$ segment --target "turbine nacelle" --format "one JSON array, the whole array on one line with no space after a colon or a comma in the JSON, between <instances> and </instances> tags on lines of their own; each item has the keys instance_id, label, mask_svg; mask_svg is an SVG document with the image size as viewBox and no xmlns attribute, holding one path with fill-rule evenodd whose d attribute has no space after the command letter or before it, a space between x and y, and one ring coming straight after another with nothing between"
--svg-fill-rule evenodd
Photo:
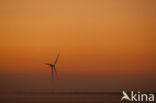
<instances>
[{"instance_id":1,"label":"turbine nacelle","mask_svg":"<svg viewBox=\"0 0 156 103\"><path fill-rule=\"evenodd\" d=\"M53 68L54 67L56 66L52 64L49 64L49 66Z\"/></svg>"}]
</instances>

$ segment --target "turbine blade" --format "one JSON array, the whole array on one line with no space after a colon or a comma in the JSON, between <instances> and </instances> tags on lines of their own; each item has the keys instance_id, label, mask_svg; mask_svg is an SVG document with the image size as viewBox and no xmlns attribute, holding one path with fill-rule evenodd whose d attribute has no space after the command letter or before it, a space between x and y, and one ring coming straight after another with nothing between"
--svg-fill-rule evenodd
<instances>
[{"instance_id":1,"label":"turbine blade","mask_svg":"<svg viewBox=\"0 0 156 103\"><path fill-rule=\"evenodd\" d=\"M54 68L56 75L57 78L58 76L58 71L57 73L55 66Z\"/></svg>"},{"instance_id":2,"label":"turbine blade","mask_svg":"<svg viewBox=\"0 0 156 103\"><path fill-rule=\"evenodd\" d=\"M60 54L59 52L54 63L54 66L56 64L60 55Z\"/></svg>"},{"instance_id":3,"label":"turbine blade","mask_svg":"<svg viewBox=\"0 0 156 103\"><path fill-rule=\"evenodd\" d=\"M52 69L51 67L51 75L52 81L54 78L53 67Z\"/></svg>"},{"instance_id":4,"label":"turbine blade","mask_svg":"<svg viewBox=\"0 0 156 103\"><path fill-rule=\"evenodd\" d=\"M54 66L54 70L56 73L56 68Z\"/></svg>"}]
</instances>

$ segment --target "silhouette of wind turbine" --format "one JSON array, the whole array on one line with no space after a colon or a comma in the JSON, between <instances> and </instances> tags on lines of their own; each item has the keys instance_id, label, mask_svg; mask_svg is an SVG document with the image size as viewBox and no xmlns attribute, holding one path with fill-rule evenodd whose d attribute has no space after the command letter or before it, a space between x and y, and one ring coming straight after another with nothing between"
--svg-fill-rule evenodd
<instances>
[{"instance_id":1,"label":"silhouette of wind turbine","mask_svg":"<svg viewBox=\"0 0 156 103\"><path fill-rule=\"evenodd\" d=\"M47 65L50 67L52 80L54 79L54 70L57 77L58 74L56 70L56 67L55 66L57 62L60 55L60 54L59 52L56 58L56 59L53 64L47 63L44 64Z\"/></svg>"}]
</instances>

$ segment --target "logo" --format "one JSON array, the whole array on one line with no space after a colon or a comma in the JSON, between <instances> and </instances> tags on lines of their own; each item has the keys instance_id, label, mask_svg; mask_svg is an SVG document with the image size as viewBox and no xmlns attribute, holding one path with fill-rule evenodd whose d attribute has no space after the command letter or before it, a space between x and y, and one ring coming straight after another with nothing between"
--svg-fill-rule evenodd
<instances>
[{"instance_id":1,"label":"logo","mask_svg":"<svg viewBox=\"0 0 156 103\"><path fill-rule=\"evenodd\" d=\"M148 101L154 101L154 96L156 95L152 94L147 93L149 94L143 93L139 92L141 91L135 92L131 91L129 95L124 91L122 91L123 97L122 95L121 101L125 100L132 101L139 101L143 102Z\"/></svg>"}]
</instances>

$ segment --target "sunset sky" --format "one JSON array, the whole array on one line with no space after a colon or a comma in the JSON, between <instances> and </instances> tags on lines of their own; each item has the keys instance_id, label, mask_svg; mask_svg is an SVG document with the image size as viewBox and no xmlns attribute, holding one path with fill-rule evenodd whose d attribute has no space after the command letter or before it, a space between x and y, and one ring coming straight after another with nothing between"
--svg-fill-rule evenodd
<instances>
[{"instance_id":1,"label":"sunset sky","mask_svg":"<svg viewBox=\"0 0 156 103\"><path fill-rule=\"evenodd\" d=\"M129 90L133 89L152 90L156 91L156 68L156 0L0 0L0 91L5 90L78 90L101 91L119 91L125 89ZM56 67L59 74L59 80L55 81L55 83L51 83L50 78L50 69L43 63L53 63L59 51L60 51L61 55L57 64Z\"/></svg>"}]
</instances>

